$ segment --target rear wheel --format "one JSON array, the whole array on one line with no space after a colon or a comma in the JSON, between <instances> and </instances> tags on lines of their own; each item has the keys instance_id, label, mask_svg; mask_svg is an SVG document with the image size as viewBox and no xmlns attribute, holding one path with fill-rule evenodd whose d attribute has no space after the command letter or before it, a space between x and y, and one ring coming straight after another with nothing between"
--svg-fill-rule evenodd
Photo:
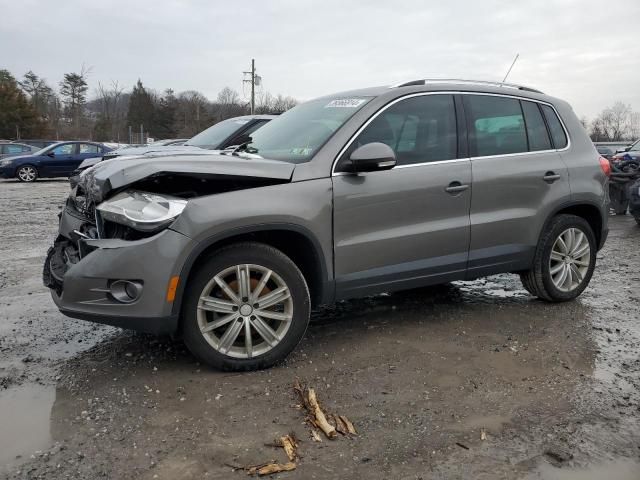
<instances>
[{"instance_id":1,"label":"rear wheel","mask_svg":"<svg viewBox=\"0 0 640 480\"><path fill-rule=\"evenodd\" d=\"M594 234L589 224L581 217L565 214L554 217L540 238L535 254L533 268L521 274L521 279L524 287L532 294L544 300L555 302L571 300L580 295L588 285L595 267L597 247Z\"/></svg>"},{"instance_id":2,"label":"rear wheel","mask_svg":"<svg viewBox=\"0 0 640 480\"><path fill-rule=\"evenodd\" d=\"M18 168L16 172L16 176L20 181L25 182L32 182L36 180L38 176L37 170L34 166L30 165L23 165Z\"/></svg>"},{"instance_id":3,"label":"rear wheel","mask_svg":"<svg viewBox=\"0 0 640 480\"><path fill-rule=\"evenodd\" d=\"M307 328L310 312L310 296L304 277L295 264L280 251L267 245L247 242L226 247L210 255L189 282L183 310L182 329L185 343L194 355L207 364L223 370L251 370L269 367L285 358L298 344Z\"/></svg>"}]
</instances>

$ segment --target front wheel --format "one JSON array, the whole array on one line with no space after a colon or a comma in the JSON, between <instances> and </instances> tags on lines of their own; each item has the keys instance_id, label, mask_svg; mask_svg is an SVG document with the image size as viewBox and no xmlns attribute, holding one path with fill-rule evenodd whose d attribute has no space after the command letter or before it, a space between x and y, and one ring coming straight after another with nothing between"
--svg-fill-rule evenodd
<instances>
[{"instance_id":1,"label":"front wheel","mask_svg":"<svg viewBox=\"0 0 640 480\"><path fill-rule=\"evenodd\" d=\"M269 367L285 358L296 346L302 338L309 322L310 310L310 297L305 278L295 264L279 250L264 244L249 242L225 247L208 256L186 286L186 295L182 313L182 330L185 343L192 353L206 364L222 370L252 370Z\"/></svg>"},{"instance_id":2,"label":"front wheel","mask_svg":"<svg viewBox=\"0 0 640 480\"><path fill-rule=\"evenodd\" d=\"M23 165L17 169L16 173L16 177L22 182L33 182L37 179L38 175L37 169L31 165Z\"/></svg>"},{"instance_id":3,"label":"front wheel","mask_svg":"<svg viewBox=\"0 0 640 480\"><path fill-rule=\"evenodd\" d=\"M580 295L588 285L594 271L597 251L595 236L588 222L582 218L574 215L561 214L553 218L542 234L536 249L533 265L531 269L520 274L523 285L531 294L547 301L555 302L572 300Z\"/></svg>"}]
</instances>

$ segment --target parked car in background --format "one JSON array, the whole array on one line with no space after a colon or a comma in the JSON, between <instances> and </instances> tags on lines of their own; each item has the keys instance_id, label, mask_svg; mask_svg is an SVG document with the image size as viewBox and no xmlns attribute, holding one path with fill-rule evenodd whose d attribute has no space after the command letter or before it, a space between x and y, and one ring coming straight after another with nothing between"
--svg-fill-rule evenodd
<instances>
[{"instance_id":1,"label":"parked car in background","mask_svg":"<svg viewBox=\"0 0 640 480\"><path fill-rule=\"evenodd\" d=\"M526 290L543 301L556 302L573 300L585 290L595 269L597 252L607 239L608 206L606 188L611 164L601 158L569 104L530 88L500 83L420 80L390 87L369 88L326 96L296 106L251 135L251 140L224 151L121 159L96 165L88 176L83 174L65 202L55 243L49 250L42 277L60 311L68 316L154 333L181 334L189 349L204 363L227 370L266 368L283 359L303 339L312 307L345 299L509 272L518 273Z\"/></svg>"},{"instance_id":2,"label":"parked car in background","mask_svg":"<svg viewBox=\"0 0 640 480\"><path fill-rule=\"evenodd\" d=\"M59 142L55 140L41 140L21 139L14 142L18 143L20 143L33 146L38 148L41 149Z\"/></svg>"},{"instance_id":3,"label":"parked car in background","mask_svg":"<svg viewBox=\"0 0 640 480\"><path fill-rule=\"evenodd\" d=\"M32 154L40 150L38 147L17 143L0 143L0 159L2 159L11 156Z\"/></svg>"},{"instance_id":4,"label":"parked car in background","mask_svg":"<svg viewBox=\"0 0 640 480\"><path fill-rule=\"evenodd\" d=\"M84 159L107 153L111 149L99 143L80 141L60 142L44 148L32 154L20 155L0 160L0 176L6 178L16 178L23 182L32 182L39 178L45 178L69 176Z\"/></svg>"},{"instance_id":5,"label":"parked car in background","mask_svg":"<svg viewBox=\"0 0 640 480\"><path fill-rule=\"evenodd\" d=\"M615 154L616 152L614 148L604 145L595 145L597 150L600 155L609 160L611 160Z\"/></svg>"},{"instance_id":6,"label":"parked car in background","mask_svg":"<svg viewBox=\"0 0 640 480\"><path fill-rule=\"evenodd\" d=\"M613 155L611 160L615 167L618 164L625 162L632 161L640 162L640 140L638 140L624 150Z\"/></svg>"},{"instance_id":7,"label":"parked car in background","mask_svg":"<svg viewBox=\"0 0 640 480\"><path fill-rule=\"evenodd\" d=\"M273 115L250 115L231 118L217 123L188 140L182 145L158 145L157 142L146 146L132 146L111 151L101 157L90 158L80 164L77 169L72 175L76 175L101 161L123 156L152 155L186 152L203 149L212 150L220 150L233 145L238 145L247 141L251 133L255 131L277 116Z\"/></svg>"}]
</instances>

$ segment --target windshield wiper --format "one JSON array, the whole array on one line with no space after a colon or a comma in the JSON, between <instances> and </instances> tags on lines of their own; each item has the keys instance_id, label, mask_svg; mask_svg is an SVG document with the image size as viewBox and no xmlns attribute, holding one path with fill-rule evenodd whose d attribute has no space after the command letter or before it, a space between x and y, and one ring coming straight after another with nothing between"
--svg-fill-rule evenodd
<instances>
[{"instance_id":1,"label":"windshield wiper","mask_svg":"<svg viewBox=\"0 0 640 480\"><path fill-rule=\"evenodd\" d=\"M248 140L240 144L236 145L232 145L227 147L220 151L220 155L226 155L241 156L239 152L245 152L249 154L258 158L263 158L256 154L258 150L254 148L250 148L249 145L252 141L250 137ZM251 157L245 157L248 158L253 158Z\"/></svg>"}]
</instances>

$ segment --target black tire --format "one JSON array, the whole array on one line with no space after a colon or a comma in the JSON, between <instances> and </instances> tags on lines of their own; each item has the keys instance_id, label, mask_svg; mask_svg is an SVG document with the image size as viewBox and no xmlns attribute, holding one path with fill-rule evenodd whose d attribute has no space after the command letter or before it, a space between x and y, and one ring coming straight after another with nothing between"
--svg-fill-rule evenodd
<instances>
[{"instance_id":1,"label":"black tire","mask_svg":"<svg viewBox=\"0 0 640 480\"><path fill-rule=\"evenodd\" d=\"M292 260L279 250L264 244L253 242L244 242L224 247L214 252L203 259L199 268L188 280L182 311L181 328L184 341L191 352L204 363L217 369L228 371L245 371L267 368L283 360L298 344L304 335L310 319L310 295L304 276ZM290 325L280 342L264 353L250 358L237 358L221 353L208 342L198 325L197 312L201 293L213 277L229 267L243 264L255 264L274 271L284 282L290 291L293 304L293 314Z\"/></svg>"},{"instance_id":2,"label":"black tire","mask_svg":"<svg viewBox=\"0 0 640 480\"><path fill-rule=\"evenodd\" d=\"M597 247L595 236L591 227L585 219L574 215L562 214L553 218L546 227L539 240L535 253L532 269L519 273L523 285L528 292L541 299L550 302L560 302L572 300L579 296L588 285L593 273L596 261ZM552 248L559 235L569 228L576 228L586 235L590 248L590 261L587 271L579 285L571 291L563 291L557 288L553 282L549 266Z\"/></svg>"},{"instance_id":3,"label":"black tire","mask_svg":"<svg viewBox=\"0 0 640 480\"><path fill-rule=\"evenodd\" d=\"M16 171L16 177L19 181L29 183L34 182L38 177L38 172L35 166L29 164L25 164L20 166ZM28 171L33 172L33 176L29 175L21 175L21 172L26 172Z\"/></svg>"}]
</instances>

